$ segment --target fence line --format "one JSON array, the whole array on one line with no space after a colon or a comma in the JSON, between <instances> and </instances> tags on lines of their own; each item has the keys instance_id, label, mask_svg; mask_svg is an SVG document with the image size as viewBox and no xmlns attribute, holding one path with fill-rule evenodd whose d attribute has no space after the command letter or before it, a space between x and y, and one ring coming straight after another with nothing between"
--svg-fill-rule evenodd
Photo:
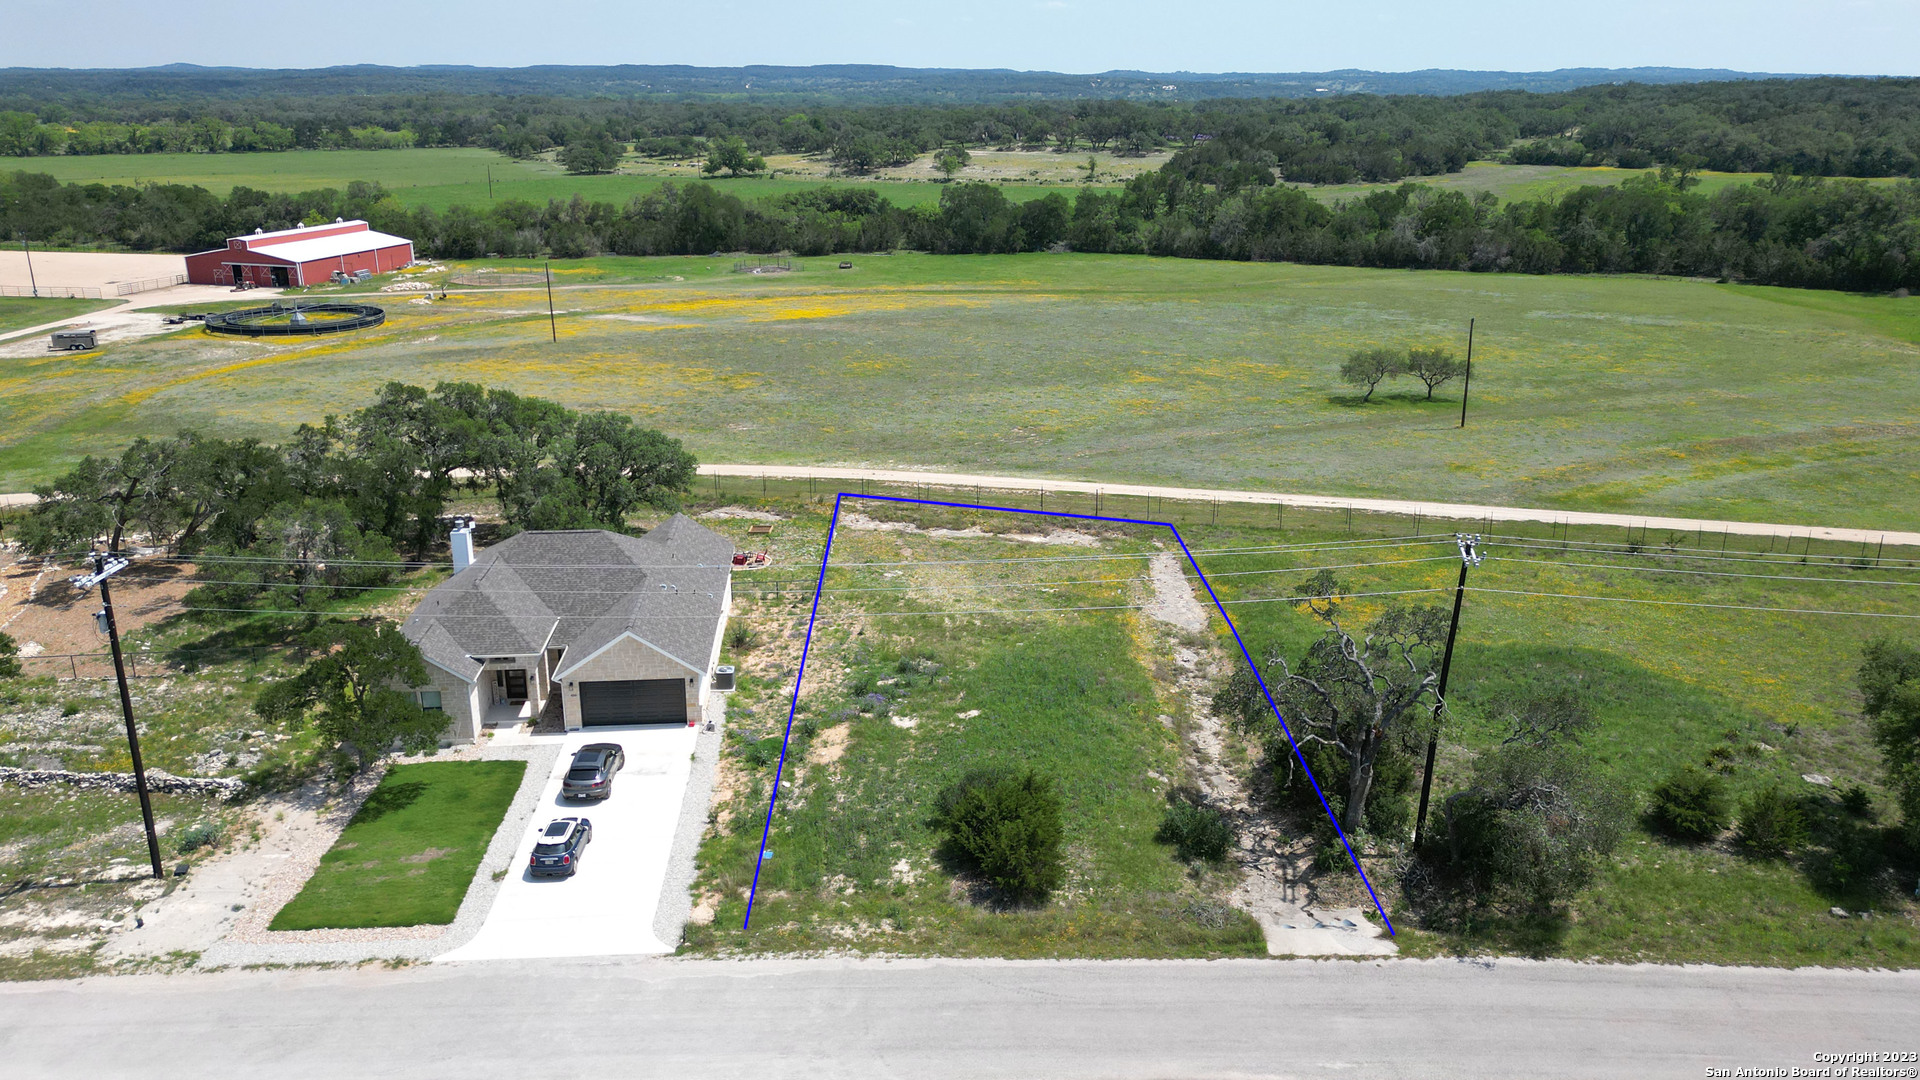
<instances>
[{"instance_id":1,"label":"fence line","mask_svg":"<svg viewBox=\"0 0 1920 1080\"><path fill-rule=\"evenodd\" d=\"M186 274L182 273L132 281L117 283L115 287L116 295L125 296L140 292L166 288L186 283Z\"/></svg>"},{"instance_id":2,"label":"fence line","mask_svg":"<svg viewBox=\"0 0 1920 1080\"><path fill-rule=\"evenodd\" d=\"M95 287L69 286L22 286L0 285L0 296L13 297L62 298L104 299L103 289Z\"/></svg>"}]
</instances>

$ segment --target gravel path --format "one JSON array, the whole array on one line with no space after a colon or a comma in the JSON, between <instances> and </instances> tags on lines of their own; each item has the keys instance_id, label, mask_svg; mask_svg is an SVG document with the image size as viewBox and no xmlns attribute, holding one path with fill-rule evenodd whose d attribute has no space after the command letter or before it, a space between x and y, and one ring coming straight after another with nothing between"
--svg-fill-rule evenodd
<instances>
[{"instance_id":1,"label":"gravel path","mask_svg":"<svg viewBox=\"0 0 1920 1080\"><path fill-rule=\"evenodd\" d=\"M694 860L708 825L708 815L717 768L720 748L726 730L725 715L728 693L713 693L706 714L712 724L712 731L703 724L698 736L692 765L653 927L656 936L665 944L678 947L692 910L692 887L698 871Z\"/></svg>"},{"instance_id":2,"label":"gravel path","mask_svg":"<svg viewBox=\"0 0 1920 1080\"><path fill-rule=\"evenodd\" d=\"M1689 532L1727 532L1740 535L1811 537L1844 542L1920 546L1920 533L1847 528L1747 522L1382 499L1356 499L1238 490L1193 488L920 471L855 468L702 463L699 474L796 479L868 480L885 483L922 484L948 488L1033 492L1039 490L1268 505L1276 504L1321 509L1343 509L1474 522L1531 521Z\"/></svg>"}]
</instances>

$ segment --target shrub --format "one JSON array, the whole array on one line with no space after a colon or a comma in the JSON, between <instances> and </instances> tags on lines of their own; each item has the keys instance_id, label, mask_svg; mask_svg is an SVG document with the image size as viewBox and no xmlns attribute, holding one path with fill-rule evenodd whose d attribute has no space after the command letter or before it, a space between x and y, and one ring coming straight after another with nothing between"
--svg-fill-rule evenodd
<instances>
[{"instance_id":1,"label":"shrub","mask_svg":"<svg viewBox=\"0 0 1920 1080\"><path fill-rule=\"evenodd\" d=\"M981 769L970 772L938 795L931 825L942 833L958 854L1002 893L1015 900L1038 901L1058 887L1064 877L1062 807L1051 781L1031 771L1019 774L1004 770Z\"/></svg>"},{"instance_id":2,"label":"shrub","mask_svg":"<svg viewBox=\"0 0 1920 1080\"><path fill-rule=\"evenodd\" d=\"M1687 840L1708 840L1724 831L1730 822L1729 800L1724 780L1691 766L1686 766L1672 773L1653 789L1650 815L1657 826L1672 835Z\"/></svg>"},{"instance_id":3,"label":"shrub","mask_svg":"<svg viewBox=\"0 0 1920 1080\"><path fill-rule=\"evenodd\" d=\"M1749 851L1762 856L1779 856L1806 843L1808 836L1808 827L1803 810L1776 786L1771 786L1753 794L1742 807L1737 835L1738 842Z\"/></svg>"},{"instance_id":4,"label":"shrub","mask_svg":"<svg viewBox=\"0 0 1920 1080\"><path fill-rule=\"evenodd\" d=\"M224 832L216 822L200 822L186 828L179 835L176 841L176 846L179 853L184 855L200 849L218 844Z\"/></svg>"},{"instance_id":5,"label":"shrub","mask_svg":"<svg viewBox=\"0 0 1920 1080\"><path fill-rule=\"evenodd\" d=\"M858 699L856 704L861 712L884 716L888 714L890 701L885 695L878 693L868 693Z\"/></svg>"},{"instance_id":6,"label":"shrub","mask_svg":"<svg viewBox=\"0 0 1920 1080\"><path fill-rule=\"evenodd\" d=\"M726 643L729 648L737 652L744 652L750 650L757 642L757 636L752 628L743 622L736 621L729 627L726 637Z\"/></svg>"},{"instance_id":7,"label":"shrub","mask_svg":"<svg viewBox=\"0 0 1920 1080\"><path fill-rule=\"evenodd\" d=\"M18 647L14 639L0 631L0 679L18 677L22 672L22 668L17 658Z\"/></svg>"},{"instance_id":8,"label":"shrub","mask_svg":"<svg viewBox=\"0 0 1920 1080\"><path fill-rule=\"evenodd\" d=\"M1844 810L1850 815L1857 818L1869 818L1872 813L1871 794L1861 785L1855 784L1850 786L1841 793L1841 803Z\"/></svg>"},{"instance_id":9,"label":"shrub","mask_svg":"<svg viewBox=\"0 0 1920 1080\"><path fill-rule=\"evenodd\" d=\"M1235 838L1235 829L1227 815L1216 808L1184 799L1178 799L1170 804L1154 837L1157 842L1173 845L1178 857L1184 861L1218 863L1224 859Z\"/></svg>"},{"instance_id":10,"label":"shrub","mask_svg":"<svg viewBox=\"0 0 1920 1080\"><path fill-rule=\"evenodd\" d=\"M1509 745L1474 762L1471 785L1443 801L1429 844L1423 845L1421 855L1440 872L1440 878L1481 904L1537 913L1551 910L1590 881L1597 862L1617 845L1627 817L1626 801L1615 787L1597 774L1588 758L1566 747Z\"/></svg>"}]
</instances>

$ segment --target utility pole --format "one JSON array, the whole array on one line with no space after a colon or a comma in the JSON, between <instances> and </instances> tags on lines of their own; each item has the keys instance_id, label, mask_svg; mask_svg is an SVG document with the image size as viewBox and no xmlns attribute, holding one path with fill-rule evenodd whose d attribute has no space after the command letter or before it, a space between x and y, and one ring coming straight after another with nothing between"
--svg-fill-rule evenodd
<instances>
[{"instance_id":1,"label":"utility pole","mask_svg":"<svg viewBox=\"0 0 1920 1080\"><path fill-rule=\"evenodd\" d=\"M130 562L115 552L93 554L94 573L73 577L70 582L83 591L96 583L100 588L103 607L96 615L97 622L109 639L137 788L140 800L154 879L164 878L149 790L146 779L129 689L110 593L109 578L128 566Z\"/></svg>"},{"instance_id":2,"label":"utility pole","mask_svg":"<svg viewBox=\"0 0 1920 1080\"><path fill-rule=\"evenodd\" d=\"M493 183L491 175L490 163L487 167L487 179L489 198L490 203L493 198Z\"/></svg>"},{"instance_id":3,"label":"utility pole","mask_svg":"<svg viewBox=\"0 0 1920 1080\"><path fill-rule=\"evenodd\" d=\"M1475 318L1469 318L1469 335L1466 356L1466 369L1463 382L1462 409L1459 427L1463 430L1466 425L1468 398L1470 389L1473 340Z\"/></svg>"},{"instance_id":4,"label":"utility pole","mask_svg":"<svg viewBox=\"0 0 1920 1080\"><path fill-rule=\"evenodd\" d=\"M1460 552L1461 564L1448 634L1444 650L1433 715L1434 725L1427 750L1412 850L1418 851L1423 837L1437 750L1437 737L1441 711L1444 705L1450 667L1461 611L1468 570L1482 561L1479 545L1483 537L1470 534L1455 534Z\"/></svg>"},{"instance_id":5,"label":"utility pole","mask_svg":"<svg viewBox=\"0 0 1920 1080\"><path fill-rule=\"evenodd\" d=\"M30 284L33 297L38 299L37 286L37 279L34 274L31 259L30 242L22 235L22 242L30 277Z\"/></svg>"},{"instance_id":6,"label":"utility pole","mask_svg":"<svg viewBox=\"0 0 1920 1080\"><path fill-rule=\"evenodd\" d=\"M550 331L553 343L557 343L557 325L554 314L554 306L551 279L550 259L545 265L546 283L549 302L550 324Z\"/></svg>"}]
</instances>

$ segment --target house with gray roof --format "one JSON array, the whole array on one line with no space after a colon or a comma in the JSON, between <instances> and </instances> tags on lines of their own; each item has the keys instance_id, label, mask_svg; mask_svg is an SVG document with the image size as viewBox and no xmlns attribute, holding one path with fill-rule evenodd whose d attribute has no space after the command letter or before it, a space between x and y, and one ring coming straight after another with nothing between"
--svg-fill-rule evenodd
<instances>
[{"instance_id":1,"label":"house with gray roof","mask_svg":"<svg viewBox=\"0 0 1920 1080\"><path fill-rule=\"evenodd\" d=\"M518 722L556 707L568 730L599 726L696 723L709 701L724 628L730 609L733 542L678 513L640 538L602 530L524 531L474 554L470 528L454 530L454 574L427 593L401 630L424 654L433 684L414 690L423 707L442 709L448 716L448 740L472 742L487 725Z\"/></svg>"}]
</instances>

